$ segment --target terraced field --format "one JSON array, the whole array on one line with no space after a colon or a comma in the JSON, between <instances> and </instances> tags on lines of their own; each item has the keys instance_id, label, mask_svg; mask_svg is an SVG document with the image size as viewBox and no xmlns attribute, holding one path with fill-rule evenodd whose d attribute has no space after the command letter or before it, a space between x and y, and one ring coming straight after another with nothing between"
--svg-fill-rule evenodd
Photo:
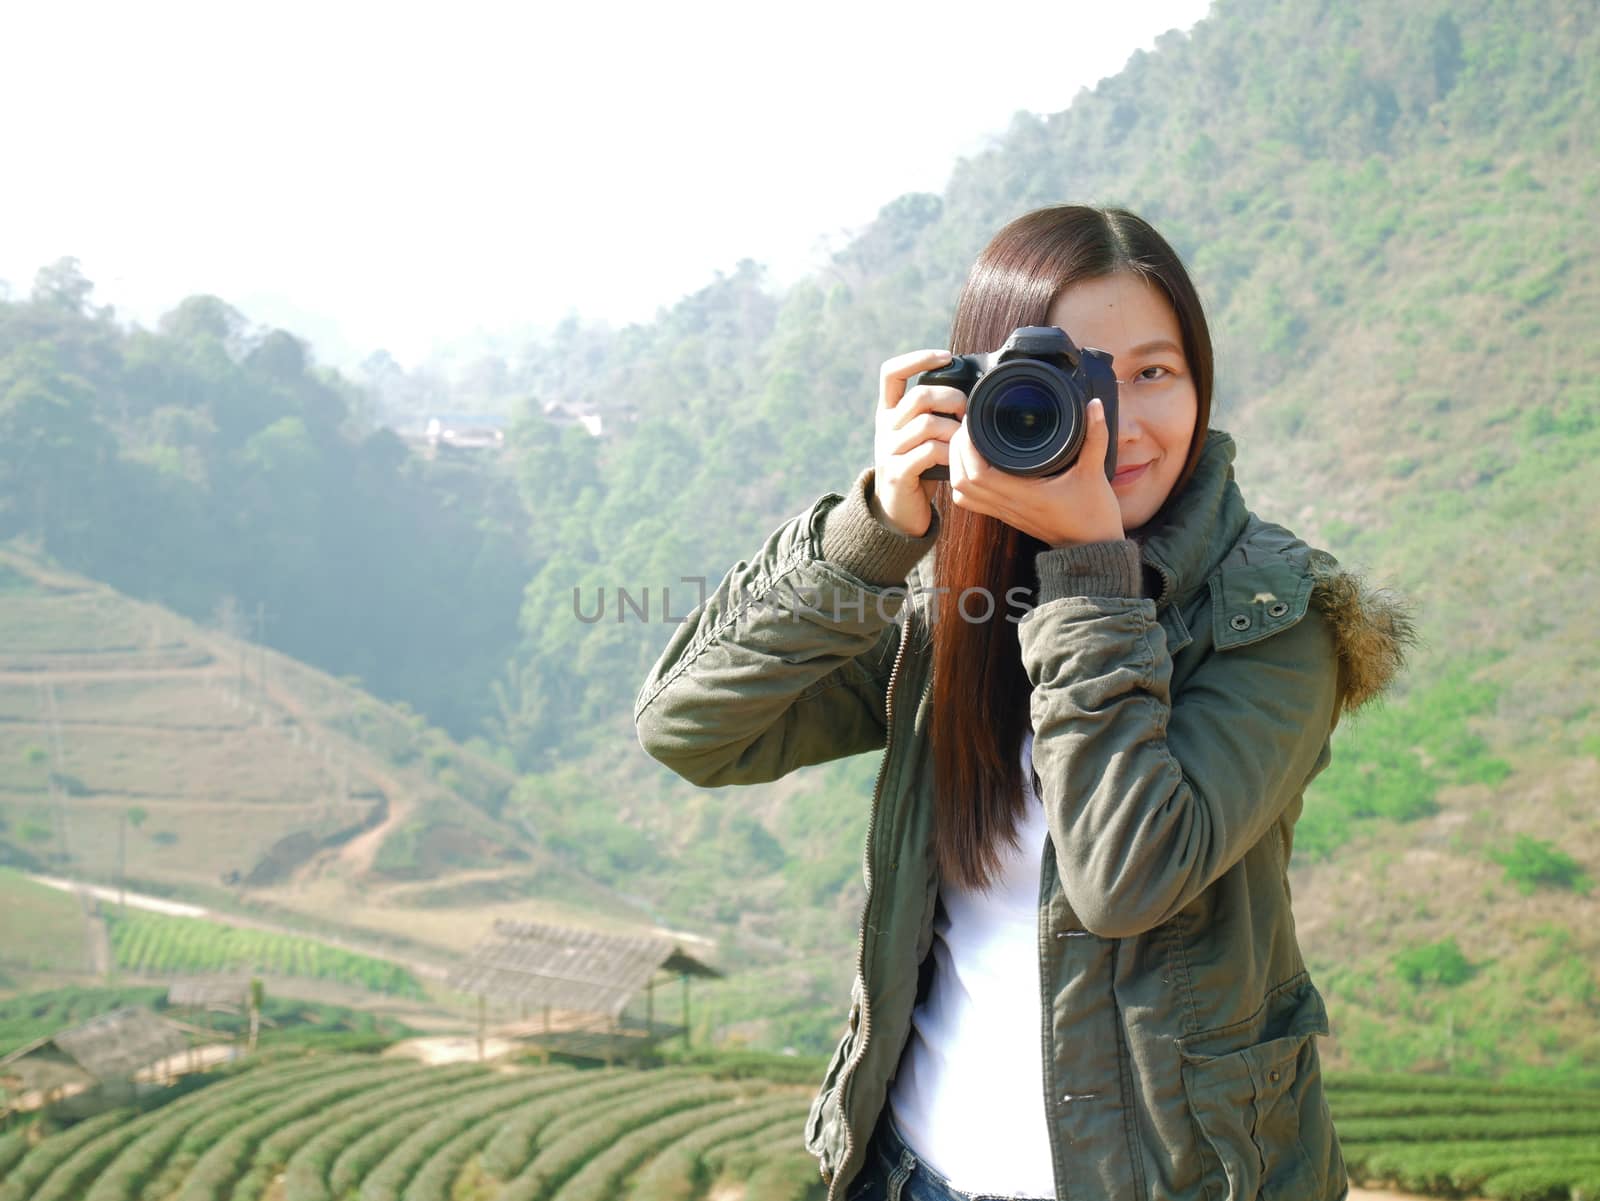
<instances>
[{"instance_id":1,"label":"terraced field","mask_svg":"<svg viewBox=\"0 0 1600 1201\"><path fill-rule=\"evenodd\" d=\"M811 1087L720 1077L708 1067L582 1070L564 1066L432 1066L380 1055L311 1053L267 1057L145 1111L123 1107L40 1137L24 1126L0 1136L0 1201L609 1201L615 1197L643 1201L817 1201L821 1182L800 1140ZM1600 1196L1600 1091L1421 1077L1347 1076L1328 1080L1329 1097L1353 1180L1436 1196L1536 1201Z\"/></svg>"},{"instance_id":2,"label":"terraced field","mask_svg":"<svg viewBox=\"0 0 1600 1201\"><path fill-rule=\"evenodd\" d=\"M434 1067L373 1055L306 1055L256 1064L142 1113L132 1107L111 1111L37 1140L24 1127L0 1136L0 1201L502 1201L544 1199L587 1201L628 1196L677 1201L714 1194L729 1201L800 1201L820 1195L820 1179L799 1141L811 1090L751 1080L724 1081L699 1068L579 1070L564 1066L488 1068L474 1064Z\"/></svg>"},{"instance_id":3,"label":"terraced field","mask_svg":"<svg viewBox=\"0 0 1600 1201\"><path fill-rule=\"evenodd\" d=\"M1600 1197L1600 1091L1436 1078L1387 1076L1330 1077L1328 1087L1330 1103L1352 1178L1442 1197L1484 1197L1499 1201L1563 1201Z\"/></svg>"}]
</instances>

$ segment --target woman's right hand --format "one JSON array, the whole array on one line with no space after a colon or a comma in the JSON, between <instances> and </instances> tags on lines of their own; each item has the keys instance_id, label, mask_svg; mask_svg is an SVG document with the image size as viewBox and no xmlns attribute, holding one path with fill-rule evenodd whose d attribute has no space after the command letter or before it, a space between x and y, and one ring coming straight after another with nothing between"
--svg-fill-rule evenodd
<instances>
[{"instance_id":1,"label":"woman's right hand","mask_svg":"<svg viewBox=\"0 0 1600 1201\"><path fill-rule=\"evenodd\" d=\"M931 498L940 481L921 481L920 474L937 464L949 465L949 441L966 413L967 396L959 388L925 384L907 390L906 383L910 376L948 364L953 356L946 350L921 350L885 360L880 371L880 401L875 413L874 468L874 495L890 524L907 537L922 537L932 522Z\"/></svg>"}]
</instances>

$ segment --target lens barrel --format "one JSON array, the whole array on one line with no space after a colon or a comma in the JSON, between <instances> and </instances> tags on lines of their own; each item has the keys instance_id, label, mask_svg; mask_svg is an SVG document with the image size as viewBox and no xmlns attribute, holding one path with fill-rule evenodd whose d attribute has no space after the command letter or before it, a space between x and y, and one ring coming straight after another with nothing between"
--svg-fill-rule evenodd
<instances>
[{"instance_id":1,"label":"lens barrel","mask_svg":"<svg viewBox=\"0 0 1600 1201\"><path fill-rule=\"evenodd\" d=\"M966 421L973 444L986 461L1015 475L1048 476L1071 467L1085 438L1087 395L1079 382L1052 364L1037 360L1014 360L996 367L982 378L970 394Z\"/></svg>"}]
</instances>

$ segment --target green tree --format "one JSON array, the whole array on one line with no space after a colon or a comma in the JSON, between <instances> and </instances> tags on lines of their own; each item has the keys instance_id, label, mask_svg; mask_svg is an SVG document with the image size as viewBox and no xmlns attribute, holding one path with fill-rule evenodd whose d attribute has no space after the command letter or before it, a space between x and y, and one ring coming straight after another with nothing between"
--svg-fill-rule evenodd
<instances>
[{"instance_id":1,"label":"green tree","mask_svg":"<svg viewBox=\"0 0 1600 1201\"><path fill-rule=\"evenodd\" d=\"M64 257L37 270L33 288L32 297L35 303L75 315L83 315L89 313L89 300L95 286L82 273L79 260L73 257Z\"/></svg>"}]
</instances>

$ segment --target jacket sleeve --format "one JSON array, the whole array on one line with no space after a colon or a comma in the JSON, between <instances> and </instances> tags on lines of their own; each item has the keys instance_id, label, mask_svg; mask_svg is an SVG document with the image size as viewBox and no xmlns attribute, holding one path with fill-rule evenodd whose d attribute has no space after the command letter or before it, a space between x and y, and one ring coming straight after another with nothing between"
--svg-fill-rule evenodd
<instances>
[{"instance_id":1,"label":"jacket sleeve","mask_svg":"<svg viewBox=\"0 0 1600 1201\"><path fill-rule=\"evenodd\" d=\"M1166 922L1232 866L1265 835L1320 767L1338 706L1337 651L1327 621L1313 606L1295 623L1249 643L1210 651L1175 698L1170 691L1172 663L1152 599L1138 598L1139 555L1132 541L1045 550L1039 554L1040 604L1021 619L1018 638L1032 690L1033 759L1066 897L1085 929L1105 937L1129 937Z\"/></svg>"},{"instance_id":2,"label":"jacket sleeve","mask_svg":"<svg viewBox=\"0 0 1600 1201\"><path fill-rule=\"evenodd\" d=\"M888 525L872 494L873 470L868 467L845 496L830 492L770 535L754 560L737 562L718 586L678 627L638 693L633 714L640 743L649 754L695 784L706 787L774 781L797 768L881 747L885 741L887 681L897 647L906 575L938 537L938 513L923 537L908 538Z\"/></svg>"}]
</instances>

